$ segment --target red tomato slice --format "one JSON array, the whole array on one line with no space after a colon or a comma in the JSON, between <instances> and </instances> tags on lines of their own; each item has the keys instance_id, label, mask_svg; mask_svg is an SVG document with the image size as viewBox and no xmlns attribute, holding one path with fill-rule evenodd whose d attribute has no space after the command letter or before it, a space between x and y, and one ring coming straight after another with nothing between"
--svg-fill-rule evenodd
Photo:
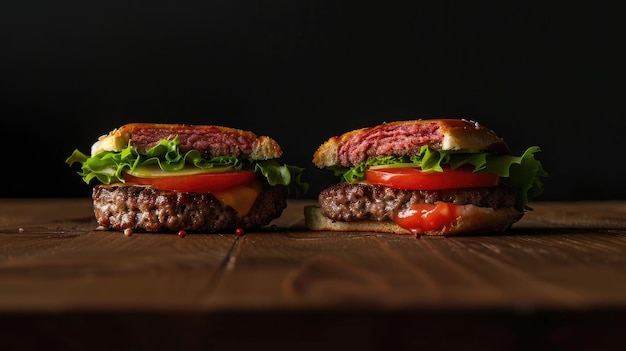
<instances>
[{"instance_id":1,"label":"red tomato slice","mask_svg":"<svg viewBox=\"0 0 626 351\"><path fill-rule=\"evenodd\" d=\"M124 175L126 183L132 183L151 186L155 188L163 190L187 192L210 193L221 191L240 185L246 184L256 178L256 174L252 171L244 170L236 170L234 171L207 173L203 173L190 175L157 177L139 177L133 176L127 173Z\"/></svg>"},{"instance_id":2,"label":"red tomato slice","mask_svg":"<svg viewBox=\"0 0 626 351\"><path fill-rule=\"evenodd\" d=\"M366 170L366 181L371 184L375 184L387 186L392 188L412 190L431 190L461 188L478 187L491 187L499 185L499 178L496 174L490 173L474 173L472 168L446 169L442 172L428 171L424 171L414 168L382 168L378 169L370 169Z\"/></svg>"}]
</instances>

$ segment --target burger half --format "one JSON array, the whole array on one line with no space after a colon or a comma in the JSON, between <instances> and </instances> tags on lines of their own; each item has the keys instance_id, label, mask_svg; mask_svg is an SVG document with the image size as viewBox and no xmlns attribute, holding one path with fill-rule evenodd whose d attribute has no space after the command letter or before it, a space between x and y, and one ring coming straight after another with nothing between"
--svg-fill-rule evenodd
<instances>
[{"instance_id":1,"label":"burger half","mask_svg":"<svg viewBox=\"0 0 626 351\"><path fill-rule=\"evenodd\" d=\"M526 211L530 209L528 201L542 193L543 187L540 178L547 176L541 164L533 155L541 150L535 146L529 148L520 156L511 155L508 145L496 133L476 122L462 119L421 119L385 123L377 126L354 130L329 139L319 147L313 156L313 162L318 168L332 170L340 179L339 183L320 191L318 198L319 206L305 206L305 222L310 230L365 231L421 235L453 235L502 232L521 219Z\"/></svg>"},{"instance_id":2,"label":"burger half","mask_svg":"<svg viewBox=\"0 0 626 351\"><path fill-rule=\"evenodd\" d=\"M297 197L306 192L308 184L301 182L302 168L279 164L277 160L282 154L282 150L275 140L267 136L258 136L251 132L222 126L143 123L130 123L122 126L100 137L92 146L90 156L76 149L66 161L70 166L79 162L82 168L78 173L87 184L95 182L92 195L95 216L101 230L132 230L141 232L198 231L214 232L263 227L279 216L286 207L286 200L291 189L295 189Z\"/></svg>"}]
</instances>

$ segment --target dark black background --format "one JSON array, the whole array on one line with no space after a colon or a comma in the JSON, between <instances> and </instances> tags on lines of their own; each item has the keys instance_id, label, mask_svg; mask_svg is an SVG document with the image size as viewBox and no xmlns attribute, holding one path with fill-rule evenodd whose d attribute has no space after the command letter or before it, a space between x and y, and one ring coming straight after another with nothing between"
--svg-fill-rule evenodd
<instances>
[{"instance_id":1,"label":"dark black background","mask_svg":"<svg viewBox=\"0 0 626 351\"><path fill-rule=\"evenodd\" d=\"M97 137L122 124L138 121L227 125L274 137L284 149L283 162L305 167L311 196L334 180L330 174L312 167L311 158L318 145L330 137L355 128L398 119L450 117L471 118L497 131L517 154L532 144L543 149L537 156L549 173L543 200L624 199L626 190L621 181L626 174L620 152L624 127L624 70L625 54L623 13L598 2L547 2L540 4L522 2L380 1L212 1L78 1L4 1L0 7L0 113L2 117L2 159L4 179L0 197L66 197L89 196L91 190L64 161L76 147L87 152Z\"/></svg>"}]
</instances>

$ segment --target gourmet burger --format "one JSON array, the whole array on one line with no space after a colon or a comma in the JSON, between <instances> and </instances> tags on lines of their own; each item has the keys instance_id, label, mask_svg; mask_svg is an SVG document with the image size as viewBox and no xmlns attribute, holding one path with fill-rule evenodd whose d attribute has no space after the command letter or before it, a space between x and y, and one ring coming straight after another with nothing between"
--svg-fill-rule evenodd
<instances>
[{"instance_id":1,"label":"gourmet burger","mask_svg":"<svg viewBox=\"0 0 626 351\"><path fill-rule=\"evenodd\" d=\"M501 232L506 230L529 210L528 201L541 193L543 188L540 178L547 175L541 164L533 155L541 149L535 146L529 148L520 156L511 155L508 145L494 132L476 122L462 119L421 119L385 123L374 127L358 129L330 138L317 149L313 156L313 163L319 168L332 170L340 178L340 182L321 191L318 197L319 205L305 207L305 223L311 230L367 231L424 235L452 235Z\"/></svg>"},{"instance_id":2,"label":"gourmet burger","mask_svg":"<svg viewBox=\"0 0 626 351\"><path fill-rule=\"evenodd\" d=\"M230 230L260 228L279 216L286 207L286 200L292 184L297 191L306 191L307 184L300 181L302 168L280 164L276 161L283 153L276 140L266 136L258 136L251 132L222 126L173 124L131 123L116 129L101 137L92 145L90 157L76 149L66 161L70 166L79 162L82 166L78 173L86 183L97 182L93 189L92 196L96 220L102 230L129 230L149 232L170 231L201 231L214 232Z\"/></svg>"}]
</instances>

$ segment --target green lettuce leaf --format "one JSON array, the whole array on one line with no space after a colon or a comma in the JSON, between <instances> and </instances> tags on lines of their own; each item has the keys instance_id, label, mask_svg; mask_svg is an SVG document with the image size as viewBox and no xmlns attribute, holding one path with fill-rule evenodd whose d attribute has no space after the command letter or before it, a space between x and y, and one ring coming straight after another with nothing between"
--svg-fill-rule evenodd
<instances>
[{"instance_id":1,"label":"green lettuce leaf","mask_svg":"<svg viewBox=\"0 0 626 351\"><path fill-rule=\"evenodd\" d=\"M78 173L85 183L89 184L95 180L103 184L109 184L117 182L124 182L124 172L134 172L138 167L152 166L157 165L162 171L171 172L180 170L187 166L192 165L201 169L213 169L217 171L222 171L240 169L249 169L262 175L270 185L282 185L295 187L297 197L303 196L308 190L308 183L302 181L303 168L287 165L281 165L275 160L254 161L247 159L240 159L234 156L215 157L208 159L203 158L198 150L191 150L181 155L179 148L179 139L177 135L174 139L163 139L156 145L142 154L129 145L120 151L104 151L90 157L77 149L64 161L71 166L75 163L81 163L81 169Z\"/></svg>"},{"instance_id":2,"label":"green lettuce leaf","mask_svg":"<svg viewBox=\"0 0 626 351\"><path fill-rule=\"evenodd\" d=\"M530 200L540 195L543 191L542 177L547 177L547 173L543 168L541 163L533 155L541 150L538 146L529 147L521 156L505 155L497 155L473 150L441 151L430 150L427 146L423 146L417 155L400 157L392 156L374 157L351 168L337 166L330 168L336 176L340 177L341 181L354 183L365 180L365 170L374 166L403 167L412 167L430 171L442 172L444 165L453 169L465 166L474 167L474 172L494 173L501 177L502 183L512 187L516 194L517 202L515 207L520 210L532 210L527 205Z\"/></svg>"},{"instance_id":3,"label":"green lettuce leaf","mask_svg":"<svg viewBox=\"0 0 626 351\"><path fill-rule=\"evenodd\" d=\"M255 164L255 171L261 173L267 180L270 185L276 185L278 184L288 186L293 184L296 192L295 197L303 197L308 191L309 184L302 181L302 177L304 169L299 167L288 165L280 165L276 160L272 159L271 160L257 161Z\"/></svg>"}]
</instances>

